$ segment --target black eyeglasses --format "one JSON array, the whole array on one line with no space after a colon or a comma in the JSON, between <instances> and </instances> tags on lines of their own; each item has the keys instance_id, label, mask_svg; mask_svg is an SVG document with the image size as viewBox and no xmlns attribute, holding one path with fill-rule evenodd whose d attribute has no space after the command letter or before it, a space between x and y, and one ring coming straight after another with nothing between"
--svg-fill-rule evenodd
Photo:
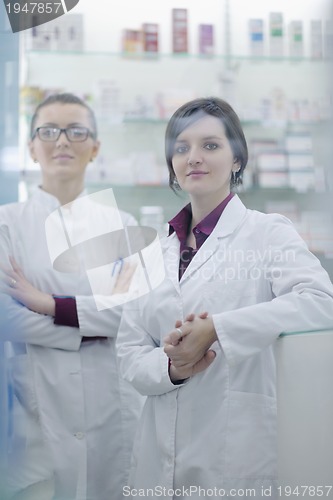
<instances>
[{"instance_id":1,"label":"black eyeglasses","mask_svg":"<svg viewBox=\"0 0 333 500\"><path fill-rule=\"evenodd\" d=\"M75 126L66 128L53 127L49 126L43 126L36 129L32 137L32 141L37 135L41 141L48 142L54 142L58 140L62 132L64 132L69 142L84 142L89 136L95 139L95 136L88 128L79 126Z\"/></svg>"}]
</instances>

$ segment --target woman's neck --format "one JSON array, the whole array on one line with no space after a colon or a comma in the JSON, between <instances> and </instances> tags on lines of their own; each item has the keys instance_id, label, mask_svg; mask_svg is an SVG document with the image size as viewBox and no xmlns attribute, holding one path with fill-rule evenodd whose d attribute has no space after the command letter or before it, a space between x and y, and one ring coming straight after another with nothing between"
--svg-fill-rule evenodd
<instances>
[{"instance_id":1,"label":"woman's neck","mask_svg":"<svg viewBox=\"0 0 333 500\"><path fill-rule=\"evenodd\" d=\"M191 197L192 219L191 226L191 230L200 222L220 204L231 192L227 192L223 198L220 197L217 199L207 196L200 198L195 197Z\"/></svg>"}]
</instances>

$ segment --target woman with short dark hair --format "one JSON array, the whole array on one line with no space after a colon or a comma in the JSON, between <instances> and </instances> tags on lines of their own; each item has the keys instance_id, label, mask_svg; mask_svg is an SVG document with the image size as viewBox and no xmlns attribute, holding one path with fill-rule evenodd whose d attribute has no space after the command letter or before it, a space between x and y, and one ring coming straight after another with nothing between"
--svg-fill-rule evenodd
<instances>
[{"instance_id":1,"label":"woman with short dark hair","mask_svg":"<svg viewBox=\"0 0 333 500\"><path fill-rule=\"evenodd\" d=\"M172 189L176 187L188 193L190 202L169 222L170 230L162 245L166 275L163 283L124 312L117 341L122 375L140 392L148 396L136 435L128 492L155 491L157 496L170 499L179 498L261 497L269 490L275 498L277 473L276 430L276 369L275 350L276 340L282 332L319 329L333 326L333 288L328 276L317 259L308 249L288 219L278 214L266 214L246 208L231 188L240 181L247 162L247 147L238 117L229 104L219 98L202 98L185 103L172 116L166 129L166 157Z\"/></svg>"}]
</instances>

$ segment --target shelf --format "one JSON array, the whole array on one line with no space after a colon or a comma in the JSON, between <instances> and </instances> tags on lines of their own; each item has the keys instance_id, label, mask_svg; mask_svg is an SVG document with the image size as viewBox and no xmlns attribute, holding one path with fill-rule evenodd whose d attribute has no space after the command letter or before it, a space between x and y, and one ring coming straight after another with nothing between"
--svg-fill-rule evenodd
<instances>
[{"instance_id":1,"label":"shelf","mask_svg":"<svg viewBox=\"0 0 333 500\"><path fill-rule=\"evenodd\" d=\"M181 208L187 202L187 197L185 193L181 192L175 194L168 185L146 185L142 184L132 185L117 185L110 183L88 182L88 191L95 191L102 189L113 188L116 197L119 201L119 207L129 211L133 210L137 215L141 205L163 205L165 209L167 216L171 218L176 212L177 208ZM327 206L331 199L331 193L310 191L304 193L295 191L293 188L258 188L249 189L245 191L237 193L246 206L249 208L265 211L265 204L269 201L295 201L300 210L310 210L327 211Z\"/></svg>"},{"instance_id":2,"label":"shelf","mask_svg":"<svg viewBox=\"0 0 333 500\"><path fill-rule=\"evenodd\" d=\"M259 126L257 127L274 128L288 128L300 126L305 127L310 127L319 124L330 125L331 123L329 119L320 119L312 121L304 120L295 121L285 120L287 121L281 120L277 121L271 120L241 120L242 126L252 127ZM132 125L142 125L140 124L149 125L166 125L170 121L166 119L148 118L150 117L144 118L129 118L125 117L121 123Z\"/></svg>"},{"instance_id":3,"label":"shelf","mask_svg":"<svg viewBox=\"0 0 333 500\"><path fill-rule=\"evenodd\" d=\"M129 62L132 61L150 61L155 62L161 59L172 59L176 60L193 59L208 61L216 60L229 62L231 61L264 62L264 63L271 62L279 62L298 63L310 62L316 64L329 63L329 61L325 59L318 59L307 57L282 57L238 55L225 55L221 54L211 55L207 55L187 53L134 53L116 52L100 51L68 51L46 50L29 50L25 51L25 56L50 56L55 55L67 56L94 57L98 56L120 58Z\"/></svg>"},{"instance_id":4,"label":"shelf","mask_svg":"<svg viewBox=\"0 0 333 500\"><path fill-rule=\"evenodd\" d=\"M196 97L215 95L220 96L232 104L245 126L255 128L309 126L322 122L328 114L330 105L330 88L327 65L327 61L307 58L278 58L216 55L212 57L203 57L191 54L160 54L159 58L134 58L124 57L121 53L101 52L32 51L26 53L26 73L24 78L26 86L75 92L90 97L98 118L98 122L107 122L113 117L119 118L120 124L124 121L131 126L135 124L165 124L163 117L169 117L179 105ZM289 113L298 111L303 119L299 122L290 121L294 116ZM277 121L279 108L283 115L281 120ZM87 61L89 61L89 70L87 73Z\"/></svg>"},{"instance_id":5,"label":"shelf","mask_svg":"<svg viewBox=\"0 0 333 500\"><path fill-rule=\"evenodd\" d=\"M305 210L313 210L324 211L326 212L331 201L332 193L328 192L317 192L313 190L309 190L305 192L299 192L292 188L285 187L283 188L266 188L254 187L245 191L238 193L241 199L247 207L263 211L265 211L265 206L267 202L286 201L295 201L300 211Z\"/></svg>"}]
</instances>

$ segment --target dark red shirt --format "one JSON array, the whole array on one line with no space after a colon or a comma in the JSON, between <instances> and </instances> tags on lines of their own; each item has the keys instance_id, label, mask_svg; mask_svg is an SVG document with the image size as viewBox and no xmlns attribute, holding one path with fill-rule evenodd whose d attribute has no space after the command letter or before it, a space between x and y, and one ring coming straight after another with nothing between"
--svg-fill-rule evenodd
<instances>
[{"instance_id":1,"label":"dark red shirt","mask_svg":"<svg viewBox=\"0 0 333 500\"><path fill-rule=\"evenodd\" d=\"M54 324L59 325L70 326L75 327L79 327L79 323L78 318L75 297L65 297L53 296L55 303L55 311Z\"/></svg>"},{"instance_id":2,"label":"dark red shirt","mask_svg":"<svg viewBox=\"0 0 333 500\"><path fill-rule=\"evenodd\" d=\"M196 250L185 244L189 233L192 219L192 213L191 204L186 205L174 218L169 221L169 236L175 231L180 242L179 278L179 281L196 253L200 248L212 232L216 225L223 211L234 195L234 193L230 193L225 199L202 220L194 227L192 231L196 241Z\"/></svg>"},{"instance_id":3,"label":"dark red shirt","mask_svg":"<svg viewBox=\"0 0 333 500\"><path fill-rule=\"evenodd\" d=\"M54 324L58 325L69 326L79 328L79 323L77 311L76 301L75 297L70 297L54 296L55 304L55 311ZM94 337L82 337L82 342L88 341L103 340L107 339L107 337L96 336Z\"/></svg>"}]
</instances>

